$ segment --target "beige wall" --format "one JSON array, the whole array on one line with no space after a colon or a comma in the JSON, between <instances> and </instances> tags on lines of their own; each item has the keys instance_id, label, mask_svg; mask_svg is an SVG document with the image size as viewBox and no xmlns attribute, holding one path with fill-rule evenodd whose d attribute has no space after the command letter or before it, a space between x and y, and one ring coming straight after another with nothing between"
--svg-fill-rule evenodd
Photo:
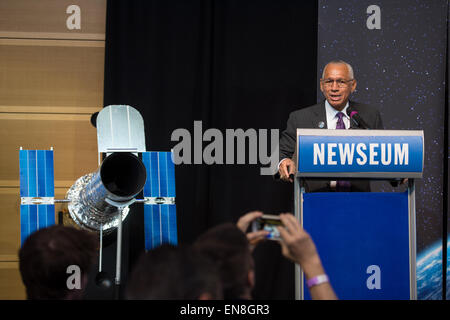
<instances>
[{"instance_id":1,"label":"beige wall","mask_svg":"<svg viewBox=\"0 0 450 320\"><path fill-rule=\"evenodd\" d=\"M105 36L106 0L0 0L0 194L0 299L25 299L25 293L18 270L18 259L17 255L20 244L19 179L19 147L26 149L54 149L55 177L55 198L63 199L67 190L78 177L97 169L97 153L96 132L90 123L90 115L103 107L104 50ZM79 20L74 17L75 11L65 12L70 5L77 5L80 9ZM76 29L78 21L81 29Z\"/></svg>"}]
</instances>

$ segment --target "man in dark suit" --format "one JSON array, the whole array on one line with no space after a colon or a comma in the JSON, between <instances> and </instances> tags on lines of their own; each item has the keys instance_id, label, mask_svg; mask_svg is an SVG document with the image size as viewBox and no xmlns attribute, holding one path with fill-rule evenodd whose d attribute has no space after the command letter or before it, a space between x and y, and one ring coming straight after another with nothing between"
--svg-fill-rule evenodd
<instances>
[{"instance_id":1,"label":"man in dark suit","mask_svg":"<svg viewBox=\"0 0 450 320\"><path fill-rule=\"evenodd\" d=\"M280 154L279 171L280 179L292 182L296 170L294 161L292 159L295 150L296 140L296 128L344 129L356 128L354 124L346 112L348 108L354 109L364 121L367 127L371 129L383 129L381 118L379 111L374 108L364 104L349 101L349 96L356 88L357 83L354 77L352 67L347 63L340 60L330 62L325 66L320 83L320 88L325 98L323 102L309 107L292 112L289 117L286 130L282 132L279 146ZM340 187L340 183L335 181L323 180L314 180L310 179L305 181L306 192L350 191L370 191L370 183L366 180L355 180L348 184L346 189Z\"/></svg>"}]
</instances>

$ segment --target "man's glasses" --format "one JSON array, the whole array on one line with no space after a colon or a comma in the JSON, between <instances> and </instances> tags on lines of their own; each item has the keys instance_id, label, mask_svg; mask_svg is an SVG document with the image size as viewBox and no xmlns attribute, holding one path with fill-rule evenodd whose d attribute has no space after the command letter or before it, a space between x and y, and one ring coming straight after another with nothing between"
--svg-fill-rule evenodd
<instances>
[{"instance_id":1,"label":"man's glasses","mask_svg":"<svg viewBox=\"0 0 450 320\"><path fill-rule=\"evenodd\" d=\"M339 88L343 88L347 87L350 82L354 81L354 79L347 80L339 79L335 80L331 79L322 79L321 81L324 85L324 86L328 87L332 87L334 82L336 82L336 83Z\"/></svg>"}]
</instances>

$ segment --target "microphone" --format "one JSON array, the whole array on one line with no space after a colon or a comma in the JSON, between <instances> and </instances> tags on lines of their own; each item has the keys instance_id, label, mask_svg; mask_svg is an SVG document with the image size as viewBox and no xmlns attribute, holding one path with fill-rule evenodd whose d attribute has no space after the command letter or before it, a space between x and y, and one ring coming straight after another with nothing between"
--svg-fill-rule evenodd
<instances>
[{"instance_id":1,"label":"microphone","mask_svg":"<svg viewBox=\"0 0 450 320\"><path fill-rule=\"evenodd\" d=\"M370 128L367 124L360 116L357 110L356 110L351 106L349 106L346 111L347 115L350 117L350 121L358 128L365 129L370 129Z\"/></svg>"}]
</instances>

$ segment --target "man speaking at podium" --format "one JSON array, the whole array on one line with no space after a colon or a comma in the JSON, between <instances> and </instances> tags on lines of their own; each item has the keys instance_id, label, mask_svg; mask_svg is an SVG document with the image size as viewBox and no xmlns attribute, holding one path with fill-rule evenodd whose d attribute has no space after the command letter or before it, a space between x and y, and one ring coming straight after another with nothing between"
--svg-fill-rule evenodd
<instances>
[{"instance_id":1,"label":"man speaking at podium","mask_svg":"<svg viewBox=\"0 0 450 320\"><path fill-rule=\"evenodd\" d=\"M328 63L324 68L322 76L320 80L320 88L326 99L320 103L303 109L295 111L291 113L287 122L287 127L281 134L279 146L280 155L279 170L280 179L287 181L293 182L293 176L296 171L295 164L292 159L296 146L296 128L334 129L383 129L381 117L378 110L370 106L355 102L349 100L349 96L356 88L357 83L353 73L353 69L350 64L340 60L336 60ZM366 180L342 181L316 180L305 180L305 186L306 192L354 191L357 192L366 192L370 191L370 182Z\"/></svg>"}]
</instances>

